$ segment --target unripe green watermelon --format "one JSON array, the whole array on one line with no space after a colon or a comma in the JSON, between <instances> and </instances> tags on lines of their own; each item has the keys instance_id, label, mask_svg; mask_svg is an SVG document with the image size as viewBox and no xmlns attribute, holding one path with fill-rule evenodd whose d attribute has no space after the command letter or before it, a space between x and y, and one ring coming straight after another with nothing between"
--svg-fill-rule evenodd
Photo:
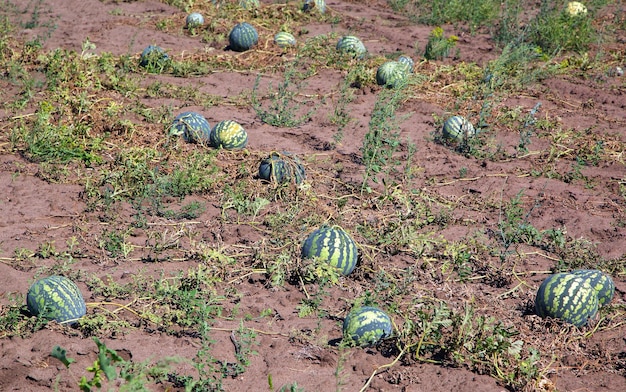
<instances>
[{"instance_id":1,"label":"unripe green watermelon","mask_svg":"<svg viewBox=\"0 0 626 392\"><path fill-rule=\"evenodd\" d=\"M314 11L315 11L321 14L325 14L326 8L325 0L305 0L303 6L303 11L307 12Z\"/></svg>"},{"instance_id":2,"label":"unripe green watermelon","mask_svg":"<svg viewBox=\"0 0 626 392\"><path fill-rule=\"evenodd\" d=\"M340 226L327 227L329 226L323 226L310 234L305 241L302 248L302 257L306 259L310 259L314 258L320 261L327 263L332 266L338 268L342 275L348 275L355 269L358 258L358 252L356 244L352 238Z\"/></svg>"},{"instance_id":3,"label":"unripe green watermelon","mask_svg":"<svg viewBox=\"0 0 626 392\"><path fill-rule=\"evenodd\" d=\"M452 116L445 121L443 128L443 134L444 138L449 139L454 139L458 141L466 140L466 139L475 135L476 131L473 125L465 118L461 116Z\"/></svg>"},{"instance_id":4,"label":"unripe green watermelon","mask_svg":"<svg viewBox=\"0 0 626 392\"><path fill-rule=\"evenodd\" d=\"M392 88L396 86L406 79L407 75L407 69L405 65L401 65L398 61L388 61L379 66L376 75L376 80L378 84L384 86Z\"/></svg>"},{"instance_id":5,"label":"unripe green watermelon","mask_svg":"<svg viewBox=\"0 0 626 392\"><path fill-rule=\"evenodd\" d=\"M204 24L204 20L203 16L199 13L195 12L189 14L186 18L186 28L190 29L199 27L200 26Z\"/></svg>"},{"instance_id":6,"label":"unripe green watermelon","mask_svg":"<svg viewBox=\"0 0 626 392\"><path fill-rule=\"evenodd\" d=\"M256 30L253 26L246 22L241 22L243 23L239 23L233 27L229 35L229 44L231 49L236 51L241 52L248 50L253 46L257 44L258 40L258 34Z\"/></svg>"},{"instance_id":7,"label":"unripe green watermelon","mask_svg":"<svg viewBox=\"0 0 626 392\"><path fill-rule=\"evenodd\" d=\"M412 58L407 56L402 55L404 56L400 56L397 60L401 65L405 66L406 69L408 73L412 73L414 68L414 62Z\"/></svg>"},{"instance_id":8,"label":"unripe green watermelon","mask_svg":"<svg viewBox=\"0 0 626 392\"><path fill-rule=\"evenodd\" d=\"M194 112L184 112L175 117L168 133L173 136L183 136L184 139L189 142L204 142L209 143L210 139L211 127L205 117L198 113Z\"/></svg>"},{"instance_id":9,"label":"unripe green watermelon","mask_svg":"<svg viewBox=\"0 0 626 392\"><path fill-rule=\"evenodd\" d=\"M297 45L296 44L296 40L294 36L290 33L286 32L280 32L275 35L274 40L274 41L279 47L283 48L293 46Z\"/></svg>"},{"instance_id":10,"label":"unripe green watermelon","mask_svg":"<svg viewBox=\"0 0 626 392\"><path fill-rule=\"evenodd\" d=\"M535 301L535 309L537 314L541 317L548 317L557 318L579 327L587 324L589 320L596 316L598 309L598 298L595 290L584 278L568 273L559 273L550 276L543 281L538 290Z\"/></svg>"},{"instance_id":11,"label":"unripe green watermelon","mask_svg":"<svg viewBox=\"0 0 626 392\"><path fill-rule=\"evenodd\" d=\"M154 45L148 45L142 52L140 57L140 61L139 65L145 68L150 72L157 72L161 71L169 64L170 60L168 55L161 47Z\"/></svg>"},{"instance_id":12,"label":"unripe green watermelon","mask_svg":"<svg viewBox=\"0 0 626 392\"><path fill-rule=\"evenodd\" d=\"M247 132L245 130L240 124L232 120L225 120L218 123L213 129L210 134L210 141L212 146L216 148L223 148L228 150L237 149L242 149L246 147L248 140Z\"/></svg>"},{"instance_id":13,"label":"unripe green watermelon","mask_svg":"<svg viewBox=\"0 0 626 392\"><path fill-rule=\"evenodd\" d=\"M68 278L61 276L54 275L49 277L41 279L32 284L27 293L27 308L32 315L37 316L56 321L63 324L71 324L86 314L86 304L80 291L76 284Z\"/></svg>"},{"instance_id":14,"label":"unripe green watermelon","mask_svg":"<svg viewBox=\"0 0 626 392\"><path fill-rule=\"evenodd\" d=\"M588 270L582 269L572 271L571 273L586 280L590 285L596 291L598 299L599 306L604 306L611 302L615 291L615 286L613 281L610 276L598 270Z\"/></svg>"},{"instance_id":15,"label":"unripe green watermelon","mask_svg":"<svg viewBox=\"0 0 626 392\"><path fill-rule=\"evenodd\" d=\"M293 181L297 184L301 183L305 178L305 169L297 158L286 152L280 153L276 152L272 152L269 157L262 160L259 169L259 177L265 180L281 184Z\"/></svg>"},{"instance_id":16,"label":"unripe green watermelon","mask_svg":"<svg viewBox=\"0 0 626 392\"><path fill-rule=\"evenodd\" d=\"M343 325L343 336L345 340L361 347L366 347L375 345L382 339L391 335L392 331L392 325L390 317L383 311L375 307L367 306L351 310L351 311L344 320Z\"/></svg>"},{"instance_id":17,"label":"unripe green watermelon","mask_svg":"<svg viewBox=\"0 0 626 392\"><path fill-rule=\"evenodd\" d=\"M240 0L239 2L239 6L247 10L251 10L260 7L260 3L259 0Z\"/></svg>"},{"instance_id":18,"label":"unripe green watermelon","mask_svg":"<svg viewBox=\"0 0 626 392\"><path fill-rule=\"evenodd\" d=\"M361 59L365 56L367 50L364 45L360 39L354 36L345 36L340 38L336 46L337 50L343 53L349 54L356 58Z\"/></svg>"}]
</instances>

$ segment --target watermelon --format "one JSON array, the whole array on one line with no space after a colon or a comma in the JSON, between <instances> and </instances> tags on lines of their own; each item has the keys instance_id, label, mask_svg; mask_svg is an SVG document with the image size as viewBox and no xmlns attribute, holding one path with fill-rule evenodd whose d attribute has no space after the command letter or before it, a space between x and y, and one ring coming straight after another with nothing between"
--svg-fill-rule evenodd
<instances>
[{"instance_id":1,"label":"watermelon","mask_svg":"<svg viewBox=\"0 0 626 392\"><path fill-rule=\"evenodd\" d=\"M339 40L335 48L340 52L344 53L349 54L356 58L361 59L365 56L367 50L364 45L360 39L354 36L342 36Z\"/></svg>"},{"instance_id":2,"label":"watermelon","mask_svg":"<svg viewBox=\"0 0 626 392\"><path fill-rule=\"evenodd\" d=\"M610 276L598 270L589 270L581 269L570 272L572 274L585 279L596 292L599 306L603 306L611 302L615 291L615 286L613 281Z\"/></svg>"},{"instance_id":3,"label":"watermelon","mask_svg":"<svg viewBox=\"0 0 626 392\"><path fill-rule=\"evenodd\" d=\"M194 112L183 112L175 117L168 133L173 136L183 136L184 139L189 142L209 142L210 140L211 127L205 117L198 113Z\"/></svg>"},{"instance_id":4,"label":"watermelon","mask_svg":"<svg viewBox=\"0 0 626 392\"><path fill-rule=\"evenodd\" d=\"M582 277L568 273L559 273L550 276L543 281L536 294L535 305L536 314L542 317L551 317L556 318L579 327L587 324L589 320L596 316L598 309L598 298L595 289Z\"/></svg>"},{"instance_id":5,"label":"watermelon","mask_svg":"<svg viewBox=\"0 0 626 392\"><path fill-rule=\"evenodd\" d=\"M204 24L204 20L203 16L199 13L195 12L189 14L186 18L186 28L191 29L196 28Z\"/></svg>"},{"instance_id":6,"label":"watermelon","mask_svg":"<svg viewBox=\"0 0 626 392\"><path fill-rule=\"evenodd\" d=\"M296 45L296 40L294 36L290 33L286 32L278 32L274 37L274 41L279 47L283 48Z\"/></svg>"},{"instance_id":7,"label":"watermelon","mask_svg":"<svg viewBox=\"0 0 626 392\"><path fill-rule=\"evenodd\" d=\"M242 149L246 147L248 139L246 130L238 123L232 120L225 120L218 123L213 129L210 134L210 144L216 148L222 148L230 150L235 149Z\"/></svg>"},{"instance_id":8,"label":"watermelon","mask_svg":"<svg viewBox=\"0 0 626 392\"><path fill-rule=\"evenodd\" d=\"M387 61L380 66L377 71L376 76L376 80L378 84L384 86L392 88L396 86L406 79L407 75L407 69L405 65L403 65L396 61Z\"/></svg>"},{"instance_id":9,"label":"watermelon","mask_svg":"<svg viewBox=\"0 0 626 392\"><path fill-rule=\"evenodd\" d=\"M291 182L292 181L299 185L305 178L305 170L304 168L298 159L287 152L280 153L276 152L272 152L269 157L262 160L259 167L259 178L280 184Z\"/></svg>"},{"instance_id":10,"label":"watermelon","mask_svg":"<svg viewBox=\"0 0 626 392\"><path fill-rule=\"evenodd\" d=\"M54 320L62 324L73 324L80 318L86 314L86 304L80 291L76 284L71 280L62 276L54 275L39 280L32 284L29 289L27 295L27 307L29 312L34 316L39 316L50 320Z\"/></svg>"},{"instance_id":11,"label":"watermelon","mask_svg":"<svg viewBox=\"0 0 626 392\"><path fill-rule=\"evenodd\" d=\"M406 69L407 73L412 73L414 68L414 62L412 58L407 56L401 55L397 60L397 62L404 66Z\"/></svg>"},{"instance_id":12,"label":"watermelon","mask_svg":"<svg viewBox=\"0 0 626 392\"><path fill-rule=\"evenodd\" d=\"M140 56L140 61L139 65L146 68L150 71L162 71L168 64L170 60L168 55L161 47L154 45L148 45L142 52Z\"/></svg>"},{"instance_id":13,"label":"watermelon","mask_svg":"<svg viewBox=\"0 0 626 392\"><path fill-rule=\"evenodd\" d=\"M343 336L345 341L349 342L361 347L366 347L373 346L382 339L391 335L392 331L392 325L390 317L384 312L377 307L367 306L352 309L344 320L343 325Z\"/></svg>"},{"instance_id":14,"label":"watermelon","mask_svg":"<svg viewBox=\"0 0 626 392\"><path fill-rule=\"evenodd\" d=\"M302 248L302 257L306 259L310 259L314 258L339 269L340 273L345 276L350 274L356 266L358 256L358 252L356 244L352 238L340 226L323 226L310 234L305 241Z\"/></svg>"},{"instance_id":15,"label":"watermelon","mask_svg":"<svg viewBox=\"0 0 626 392\"><path fill-rule=\"evenodd\" d=\"M260 4L259 0L240 0L239 2L239 6L244 9L249 10L251 10L259 7L261 5Z\"/></svg>"},{"instance_id":16,"label":"watermelon","mask_svg":"<svg viewBox=\"0 0 626 392\"><path fill-rule=\"evenodd\" d=\"M325 14L326 8L325 0L305 0L303 6L303 11L308 12L313 11L313 10L321 14Z\"/></svg>"},{"instance_id":17,"label":"watermelon","mask_svg":"<svg viewBox=\"0 0 626 392\"><path fill-rule=\"evenodd\" d=\"M469 137L474 136L476 133L474 126L465 118L461 116L452 116L445 121L443 128L443 134L444 138L449 139L454 139L459 141L465 140Z\"/></svg>"},{"instance_id":18,"label":"watermelon","mask_svg":"<svg viewBox=\"0 0 626 392\"><path fill-rule=\"evenodd\" d=\"M234 26L230 32L229 37L229 44L231 49L235 51L242 52L248 50L253 46L257 44L258 40L258 35L257 31L253 26L246 22L242 22Z\"/></svg>"}]
</instances>

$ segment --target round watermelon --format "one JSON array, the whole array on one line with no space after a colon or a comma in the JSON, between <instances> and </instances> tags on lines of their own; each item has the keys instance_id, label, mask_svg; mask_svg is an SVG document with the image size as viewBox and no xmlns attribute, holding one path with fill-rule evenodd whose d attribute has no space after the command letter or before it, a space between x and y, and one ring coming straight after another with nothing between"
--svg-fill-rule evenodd
<instances>
[{"instance_id":1,"label":"round watermelon","mask_svg":"<svg viewBox=\"0 0 626 392\"><path fill-rule=\"evenodd\" d=\"M392 325L390 317L384 312L378 308L370 306L364 306L352 310L343 321L343 336L346 341L361 347L373 346L382 339L391 335L392 331Z\"/></svg>"},{"instance_id":2,"label":"round watermelon","mask_svg":"<svg viewBox=\"0 0 626 392\"><path fill-rule=\"evenodd\" d=\"M229 37L229 44L231 49L235 51L242 52L248 50L253 46L257 44L258 40L258 34L256 30L253 26L246 22L242 22L234 26L230 32Z\"/></svg>"},{"instance_id":3,"label":"round watermelon","mask_svg":"<svg viewBox=\"0 0 626 392\"><path fill-rule=\"evenodd\" d=\"M589 320L596 316L598 309L598 298L595 290L584 278L568 273L559 273L550 276L543 281L538 290L535 301L535 309L537 314L541 317L548 317L557 318L579 327L587 324Z\"/></svg>"},{"instance_id":4,"label":"round watermelon","mask_svg":"<svg viewBox=\"0 0 626 392\"><path fill-rule=\"evenodd\" d=\"M356 58L361 59L365 56L367 50L364 45L360 39L354 36L344 36L340 38L335 48L340 52L344 53L349 54Z\"/></svg>"},{"instance_id":5,"label":"round watermelon","mask_svg":"<svg viewBox=\"0 0 626 392\"><path fill-rule=\"evenodd\" d=\"M274 37L274 41L279 47L283 48L293 46L297 45L296 44L296 40L294 36L290 33L286 32L278 32Z\"/></svg>"},{"instance_id":6,"label":"round watermelon","mask_svg":"<svg viewBox=\"0 0 626 392\"><path fill-rule=\"evenodd\" d=\"M302 248L302 257L306 259L316 259L339 269L342 275L348 275L353 271L356 266L358 255L357 245L345 230L338 226L323 226L310 234L305 241Z\"/></svg>"},{"instance_id":7,"label":"round watermelon","mask_svg":"<svg viewBox=\"0 0 626 392\"><path fill-rule=\"evenodd\" d=\"M305 178L305 169L297 158L287 152L280 153L276 152L272 152L269 157L262 160L259 167L259 178L280 184L291 182L292 181L299 185Z\"/></svg>"},{"instance_id":8,"label":"round watermelon","mask_svg":"<svg viewBox=\"0 0 626 392\"><path fill-rule=\"evenodd\" d=\"M407 73L412 73L414 68L414 62L412 58L407 56L401 55L397 60L397 62L404 66L406 69Z\"/></svg>"},{"instance_id":9,"label":"round watermelon","mask_svg":"<svg viewBox=\"0 0 626 392\"><path fill-rule=\"evenodd\" d=\"M321 13L319 14L324 14L326 10L326 7L325 0L305 0L303 6L303 11L307 12L314 11Z\"/></svg>"},{"instance_id":10,"label":"round watermelon","mask_svg":"<svg viewBox=\"0 0 626 392\"><path fill-rule=\"evenodd\" d=\"M444 138L449 139L454 139L459 141L464 140L475 135L476 131L473 125L465 118L461 116L452 116L445 121L443 128L443 134Z\"/></svg>"},{"instance_id":11,"label":"round watermelon","mask_svg":"<svg viewBox=\"0 0 626 392\"><path fill-rule=\"evenodd\" d=\"M378 84L384 86L392 88L395 87L405 80L407 76L407 70L405 66L396 61L389 61L382 64L378 69L376 75L376 80Z\"/></svg>"},{"instance_id":12,"label":"round watermelon","mask_svg":"<svg viewBox=\"0 0 626 392\"><path fill-rule=\"evenodd\" d=\"M225 120L218 123L213 129L210 134L210 142L213 147L218 148L223 148L228 150L237 149L242 149L246 147L248 139L247 133L243 127L238 123L232 120Z\"/></svg>"},{"instance_id":13,"label":"round watermelon","mask_svg":"<svg viewBox=\"0 0 626 392\"><path fill-rule=\"evenodd\" d=\"M139 65L150 70L155 71L159 71L166 67L170 60L168 55L161 47L154 45L148 45L142 52L140 56L140 61Z\"/></svg>"},{"instance_id":14,"label":"round watermelon","mask_svg":"<svg viewBox=\"0 0 626 392\"><path fill-rule=\"evenodd\" d=\"M186 28L190 29L199 27L200 26L204 24L204 20L203 16L199 13L195 12L189 14L186 18Z\"/></svg>"},{"instance_id":15,"label":"round watermelon","mask_svg":"<svg viewBox=\"0 0 626 392\"><path fill-rule=\"evenodd\" d=\"M243 9L250 10L260 7L260 3L259 0L240 0L239 2L239 6L243 8Z\"/></svg>"},{"instance_id":16,"label":"round watermelon","mask_svg":"<svg viewBox=\"0 0 626 392\"><path fill-rule=\"evenodd\" d=\"M615 291L615 286L613 281L610 276L598 270L581 269L572 271L571 274L582 278L587 281L597 294L599 306L603 306L611 302Z\"/></svg>"},{"instance_id":17,"label":"round watermelon","mask_svg":"<svg viewBox=\"0 0 626 392\"><path fill-rule=\"evenodd\" d=\"M47 319L54 320L62 324L73 324L80 318L86 314L86 304L80 291L76 284L68 278L62 276L55 275L41 279L32 284L29 289L27 295L27 307L29 312L34 316L39 316Z\"/></svg>"},{"instance_id":18,"label":"round watermelon","mask_svg":"<svg viewBox=\"0 0 626 392\"><path fill-rule=\"evenodd\" d=\"M175 117L168 133L173 136L183 136L184 139L189 142L209 142L210 140L211 127L205 117L198 113L194 112L183 112Z\"/></svg>"}]
</instances>

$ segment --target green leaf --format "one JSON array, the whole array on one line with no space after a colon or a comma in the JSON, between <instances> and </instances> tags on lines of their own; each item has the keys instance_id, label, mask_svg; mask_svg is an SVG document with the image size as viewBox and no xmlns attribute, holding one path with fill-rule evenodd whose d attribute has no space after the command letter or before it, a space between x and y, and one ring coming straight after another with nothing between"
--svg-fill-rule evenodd
<instances>
[{"instance_id":1,"label":"green leaf","mask_svg":"<svg viewBox=\"0 0 626 392\"><path fill-rule=\"evenodd\" d=\"M57 345L52 349L51 356L59 360L68 368L71 363L75 362L75 359L66 357L66 350Z\"/></svg>"}]
</instances>

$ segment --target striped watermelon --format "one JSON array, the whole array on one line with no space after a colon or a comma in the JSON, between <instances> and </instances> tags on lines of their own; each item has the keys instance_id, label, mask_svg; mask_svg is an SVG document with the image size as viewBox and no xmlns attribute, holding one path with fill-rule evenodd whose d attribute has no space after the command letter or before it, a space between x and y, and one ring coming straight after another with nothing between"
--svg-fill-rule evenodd
<instances>
[{"instance_id":1,"label":"striped watermelon","mask_svg":"<svg viewBox=\"0 0 626 392\"><path fill-rule=\"evenodd\" d=\"M392 88L396 86L406 79L407 75L407 69L405 65L403 65L396 61L387 61L380 66L377 71L376 76L376 80L378 84L384 86Z\"/></svg>"},{"instance_id":2,"label":"striped watermelon","mask_svg":"<svg viewBox=\"0 0 626 392\"><path fill-rule=\"evenodd\" d=\"M258 40L258 34L256 30L253 26L246 22L242 22L234 26L230 32L229 37L229 44L231 49L235 51L242 52L248 50L253 46L257 44Z\"/></svg>"},{"instance_id":3,"label":"striped watermelon","mask_svg":"<svg viewBox=\"0 0 626 392\"><path fill-rule=\"evenodd\" d=\"M588 321L596 316L598 309L598 298L595 290L584 278L568 273L559 273L550 276L543 281L538 290L535 301L535 309L537 314L541 317L551 317L560 319L566 322L580 327L586 325Z\"/></svg>"},{"instance_id":4,"label":"striped watermelon","mask_svg":"<svg viewBox=\"0 0 626 392\"><path fill-rule=\"evenodd\" d=\"M232 120L225 120L218 123L213 129L210 134L210 142L213 147L218 148L223 148L228 150L237 149L242 149L246 147L248 139L247 133L241 125Z\"/></svg>"},{"instance_id":5,"label":"striped watermelon","mask_svg":"<svg viewBox=\"0 0 626 392\"><path fill-rule=\"evenodd\" d=\"M82 295L76 284L68 278L61 276L54 275L49 277L41 279L32 284L29 289L27 295L27 307L29 311L33 316L37 316L56 321L63 324L73 324L80 318L86 314L86 305Z\"/></svg>"},{"instance_id":6,"label":"striped watermelon","mask_svg":"<svg viewBox=\"0 0 626 392\"><path fill-rule=\"evenodd\" d=\"M467 138L475 135L476 131L473 125L465 118L461 116L452 116L445 121L443 128L443 134L444 138L449 139L454 139L459 141L466 140Z\"/></svg>"},{"instance_id":7,"label":"striped watermelon","mask_svg":"<svg viewBox=\"0 0 626 392\"><path fill-rule=\"evenodd\" d=\"M356 58L361 59L365 56L367 50L364 45L360 39L354 36L344 36L340 38L336 46L337 50L343 53L349 54Z\"/></svg>"},{"instance_id":8,"label":"striped watermelon","mask_svg":"<svg viewBox=\"0 0 626 392\"><path fill-rule=\"evenodd\" d=\"M407 56L401 55L396 61L402 65L404 65L408 73L412 73L414 68L414 62L412 58Z\"/></svg>"},{"instance_id":9,"label":"striped watermelon","mask_svg":"<svg viewBox=\"0 0 626 392\"><path fill-rule=\"evenodd\" d=\"M358 346L363 347L373 346L382 339L391 335L392 331L392 325L390 317L384 312L378 308L369 306L355 308L348 314L343 323L343 336L345 340Z\"/></svg>"},{"instance_id":10,"label":"striped watermelon","mask_svg":"<svg viewBox=\"0 0 626 392\"><path fill-rule=\"evenodd\" d=\"M274 37L274 41L279 47L283 48L293 46L297 45L296 44L296 40L294 36L290 33L286 32L278 32Z\"/></svg>"},{"instance_id":11,"label":"striped watermelon","mask_svg":"<svg viewBox=\"0 0 626 392\"><path fill-rule=\"evenodd\" d=\"M244 9L249 10L250 10L261 7L260 6L260 4L259 0L240 0L239 2L239 6Z\"/></svg>"},{"instance_id":12,"label":"striped watermelon","mask_svg":"<svg viewBox=\"0 0 626 392\"><path fill-rule=\"evenodd\" d=\"M210 138L211 128L205 117L198 113L194 112L184 112L175 117L168 133L173 136L183 136L184 139L189 142L209 142Z\"/></svg>"},{"instance_id":13,"label":"striped watermelon","mask_svg":"<svg viewBox=\"0 0 626 392\"><path fill-rule=\"evenodd\" d=\"M308 12L313 11L313 10L320 13L320 14L324 14L326 10L326 7L325 0L305 0L303 6L303 11Z\"/></svg>"},{"instance_id":14,"label":"striped watermelon","mask_svg":"<svg viewBox=\"0 0 626 392\"><path fill-rule=\"evenodd\" d=\"M599 306L603 306L611 302L615 291L615 286L613 281L610 276L598 270L588 270L582 269L573 271L570 273L586 280L597 293Z\"/></svg>"},{"instance_id":15,"label":"striped watermelon","mask_svg":"<svg viewBox=\"0 0 626 392\"><path fill-rule=\"evenodd\" d=\"M259 177L264 180L281 184L293 181L297 184L300 184L305 178L305 170L304 168L298 159L287 152L280 153L276 152L272 152L269 157L262 160L259 169Z\"/></svg>"},{"instance_id":16,"label":"striped watermelon","mask_svg":"<svg viewBox=\"0 0 626 392\"><path fill-rule=\"evenodd\" d=\"M203 16L199 13L195 12L189 14L186 18L186 28L191 29L196 28L204 24L204 20Z\"/></svg>"},{"instance_id":17,"label":"striped watermelon","mask_svg":"<svg viewBox=\"0 0 626 392\"><path fill-rule=\"evenodd\" d=\"M142 52L140 56L140 61L139 65L146 68L150 71L161 71L166 67L170 60L168 55L161 47L154 45L148 45Z\"/></svg>"},{"instance_id":18,"label":"striped watermelon","mask_svg":"<svg viewBox=\"0 0 626 392\"><path fill-rule=\"evenodd\" d=\"M314 258L337 268L345 276L350 274L356 266L358 256L358 252L356 244L352 238L340 226L327 227L329 226L323 226L310 234L305 241L302 248L302 257L306 259L310 259Z\"/></svg>"}]
</instances>

